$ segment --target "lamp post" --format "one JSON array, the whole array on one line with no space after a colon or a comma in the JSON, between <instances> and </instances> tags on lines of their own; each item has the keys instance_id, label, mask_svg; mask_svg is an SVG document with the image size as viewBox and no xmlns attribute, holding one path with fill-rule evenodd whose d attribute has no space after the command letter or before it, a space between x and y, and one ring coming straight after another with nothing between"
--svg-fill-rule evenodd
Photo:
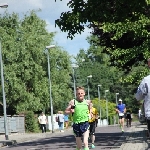
<instances>
[{"instance_id":1,"label":"lamp post","mask_svg":"<svg viewBox=\"0 0 150 150\"><path fill-rule=\"evenodd\" d=\"M76 100L76 87L75 74L75 68L78 68L79 66L75 64L72 64L73 74L74 87L74 96Z\"/></svg>"},{"instance_id":2,"label":"lamp post","mask_svg":"<svg viewBox=\"0 0 150 150\"><path fill-rule=\"evenodd\" d=\"M106 95L107 92L109 92L109 90L105 90L105 94L106 104L106 108L107 120L107 125L108 123L108 101Z\"/></svg>"},{"instance_id":3,"label":"lamp post","mask_svg":"<svg viewBox=\"0 0 150 150\"><path fill-rule=\"evenodd\" d=\"M100 99L100 87L103 85L98 85L98 92L99 104L99 109L100 121L101 119L101 112Z\"/></svg>"},{"instance_id":4,"label":"lamp post","mask_svg":"<svg viewBox=\"0 0 150 150\"><path fill-rule=\"evenodd\" d=\"M0 58L1 72L1 82L3 97L3 107L4 117L4 121L5 135L5 139L8 140L9 140L8 135L7 119L6 106L5 90L4 85L4 80L3 65L2 55L1 44L1 40L0 42ZM0 4L0 7L3 8L7 8L8 6L8 4Z\"/></svg>"},{"instance_id":5,"label":"lamp post","mask_svg":"<svg viewBox=\"0 0 150 150\"><path fill-rule=\"evenodd\" d=\"M117 99L117 95L119 95L119 93L116 93L116 107L118 104Z\"/></svg>"},{"instance_id":6,"label":"lamp post","mask_svg":"<svg viewBox=\"0 0 150 150\"><path fill-rule=\"evenodd\" d=\"M51 116L51 121L52 129L52 133L54 133L54 128L53 115L53 102L51 92L51 80L50 67L50 58L49 54L48 49L54 48L56 46L54 45L49 45L51 46L46 46L45 54L46 53L47 54L48 68L48 72L49 86L50 100Z\"/></svg>"},{"instance_id":7,"label":"lamp post","mask_svg":"<svg viewBox=\"0 0 150 150\"><path fill-rule=\"evenodd\" d=\"M8 4L6 3L0 3L0 7L3 8L7 8L8 6Z\"/></svg>"},{"instance_id":8,"label":"lamp post","mask_svg":"<svg viewBox=\"0 0 150 150\"><path fill-rule=\"evenodd\" d=\"M87 80L88 92L88 100L90 100L90 98L89 87L88 78L92 78L92 75L88 75L90 76L87 76Z\"/></svg>"},{"instance_id":9,"label":"lamp post","mask_svg":"<svg viewBox=\"0 0 150 150\"><path fill-rule=\"evenodd\" d=\"M4 121L5 135L5 139L8 140L8 133L7 120L6 105L5 90L4 85L4 81L3 66L2 54L1 47L1 41L0 44L0 57L1 71L1 82L3 97L3 105L4 117Z\"/></svg>"}]
</instances>

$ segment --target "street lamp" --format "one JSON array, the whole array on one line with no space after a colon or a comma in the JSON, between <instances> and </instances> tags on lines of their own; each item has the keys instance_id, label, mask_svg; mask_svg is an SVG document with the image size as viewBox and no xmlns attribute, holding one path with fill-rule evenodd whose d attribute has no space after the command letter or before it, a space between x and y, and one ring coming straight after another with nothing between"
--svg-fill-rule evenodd
<instances>
[{"instance_id":1,"label":"street lamp","mask_svg":"<svg viewBox=\"0 0 150 150\"><path fill-rule=\"evenodd\" d=\"M4 4L0 4L0 7L3 8L7 8L8 6L8 4L6 3L2 3Z\"/></svg>"},{"instance_id":2,"label":"street lamp","mask_svg":"<svg viewBox=\"0 0 150 150\"><path fill-rule=\"evenodd\" d=\"M101 119L101 112L100 99L100 87L103 85L98 85L98 91L99 103L99 109L100 121Z\"/></svg>"},{"instance_id":3,"label":"street lamp","mask_svg":"<svg viewBox=\"0 0 150 150\"><path fill-rule=\"evenodd\" d=\"M118 93L116 93L116 108L118 104L117 100L117 96L120 94ZM119 124L119 120L117 115L118 124Z\"/></svg>"},{"instance_id":4,"label":"street lamp","mask_svg":"<svg viewBox=\"0 0 150 150\"><path fill-rule=\"evenodd\" d=\"M118 104L117 99L117 95L119 95L119 93L116 93L116 107Z\"/></svg>"},{"instance_id":5,"label":"street lamp","mask_svg":"<svg viewBox=\"0 0 150 150\"><path fill-rule=\"evenodd\" d=\"M107 92L109 92L109 90L105 90L105 94L106 104L106 108L107 120L107 125L108 123L108 101L106 95Z\"/></svg>"},{"instance_id":6,"label":"street lamp","mask_svg":"<svg viewBox=\"0 0 150 150\"><path fill-rule=\"evenodd\" d=\"M5 135L5 139L8 140L9 140L8 135L7 119L6 106L5 90L4 85L4 80L3 65L2 55L1 44L1 40L0 42L0 58L1 72L1 82L3 97L3 105L4 117L4 121ZM6 8L9 6L6 4L0 4L0 7L2 8Z\"/></svg>"},{"instance_id":7,"label":"street lamp","mask_svg":"<svg viewBox=\"0 0 150 150\"><path fill-rule=\"evenodd\" d=\"M92 78L92 75L88 75L90 76L87 76L87 80L88 92L88 100L90 100L89 87L88 78Z\"/></svg>"},{"instance_id":8,"label":"street lamp","mask_svg":"<svg viewBox=\"0 0 150 150\"><path fill-rule=\"evenodd\" d=\"M73 69L80 67L78 65L74 64L72 64L73 74L74 87L74 96L76 100L76 87L75 74L75 70Z\"/></svg>"},{"instance_id":9,"label":"street lamp","mask_svg":"<svg viewBox=\"0 0 150 150\"><path fill-rule=\"evenodd\" d=\"M4 80L3 65L2 55L1 46L1 41L0 43L0 57L1 71L1 83L2 87L3 99L3 105L4 117L4 121L5 135L5 139L8 140L8 133L7 120L6 105L5 91L4 84Z\"/></svg>"},{"instance_id":10,"label":"street lamp","mask_svg":"<svg viewBox=\"0 0 150 150\"><path fill-rule=\"evenodd\" d=\"M53 102L51 92L51 81L50 68L50 58L49 54L48 49L54 48L56 46L54 45L49 45L51 46L46 46L45 53L47 54L48 68L48 74L49 82L49 86L50 100L51 114L51 121L52 129L52 133L54 133L54 129L53 116Z\"/></svg>"}]
</instances>

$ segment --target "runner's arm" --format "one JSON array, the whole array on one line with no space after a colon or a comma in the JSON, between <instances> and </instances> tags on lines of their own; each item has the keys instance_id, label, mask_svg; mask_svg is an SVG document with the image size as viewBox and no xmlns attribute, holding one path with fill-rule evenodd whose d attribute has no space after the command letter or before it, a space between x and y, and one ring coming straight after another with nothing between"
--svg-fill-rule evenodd
<instances>
[{"instance_id":1,"label":"runner's arm","mask_svg":"<svg viewBox=\"0 0 150 150\"><path fill-rule=\"evenodd\" d=\"M66 114L70 114L73 113L73 109L70 108L73 106L74 106L74 100L71 100L68 105L68 106L65 111Z\"/></svg>"},{"instance_id":2,"label":"runner's arm","mask_svg":"<svg viewBox=\"0 0 150 150\"><path fill-rule=\"evenodd\" d=\"M92 109L93 103L92 105L91 100L87 100L88 107L89 111L89 113L91 116L92 118Z\"/></svg>"},{"instance_id":3,"label":"runner's arm","mask_svg":"<svg viewBox=\"0 0 150 150\"><path fill-rule=\"evenodd\" d=\"M124 109L124 113L126 113L126 106Z\"/></svg>"}]
</instances>

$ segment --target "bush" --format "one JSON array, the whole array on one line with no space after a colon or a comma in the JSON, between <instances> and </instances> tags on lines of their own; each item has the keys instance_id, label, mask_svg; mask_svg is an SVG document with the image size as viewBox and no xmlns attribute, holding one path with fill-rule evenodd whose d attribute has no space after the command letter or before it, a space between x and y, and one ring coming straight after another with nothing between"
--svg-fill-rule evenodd
<instances>
[{"instance_id":1,"label":"bush","mask_svg":"<svg viewBox=\"0 0 150 150\"><path fill-rule=\"evenodd\" d=\"M34 114L35 113L31 111L27 111L26 113L25 111L25 128L26 132L38 132L39 130L39 128L37 118L35 118Z\"/></svg>"}]
</instances>

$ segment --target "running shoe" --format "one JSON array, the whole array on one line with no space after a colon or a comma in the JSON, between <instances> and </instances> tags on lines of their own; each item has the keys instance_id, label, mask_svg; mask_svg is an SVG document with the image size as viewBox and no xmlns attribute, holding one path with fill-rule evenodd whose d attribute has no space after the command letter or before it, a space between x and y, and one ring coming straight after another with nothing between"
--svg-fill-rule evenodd
<instances>
[{"instance_id":1,"label":"running shoe","mask_svg":"<svg viewBox=\"0 0 150 150\"><path fill-rule=\"evenodd\" d=\"M95 147L95 145L93 143L91 147L93 150Z\"/></svg>"},{"instance_id":2,"label":"running shoe","mask_svg":"<svg viewBox=\"0 0 150 150\"><path fill-rule=\"evenodd\" d=\"M89 150L89 148L84 148L84 150Z\"/></svg>"}]
</instances>

